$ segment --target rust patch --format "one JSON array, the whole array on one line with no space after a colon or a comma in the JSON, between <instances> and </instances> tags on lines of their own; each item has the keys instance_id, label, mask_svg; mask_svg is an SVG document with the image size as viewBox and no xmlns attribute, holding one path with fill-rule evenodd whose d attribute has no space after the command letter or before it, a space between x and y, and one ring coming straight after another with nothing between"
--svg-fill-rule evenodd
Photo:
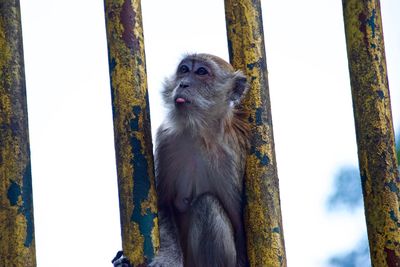
<instances>
[{"instance_id":1,"label":"rust patch","mask_svg":"<svg viewBox=\"0 0 400 267\"><path fill-rule=\"evenodd\" d=\"M400 256L396 255L395 251L388 248L385 248L386 259L387 265L389 267L400 267Z\"/></svg>"},{"instance_id":2,"label":"rust patch","mask_svg":"<svg viewBox=\"0 0 400 267\"><path fill-rule=\"evenodd\" d=\"M366 19L367 21L367 16L362 12L361 12L358 17L359 23L360 23L359 28L359 30L362 34L363 32L363 40L366 48L367 47L369 46L369 42L368 37Z\"/></svg>"},{"instance_id":3,"label":"rust patch","mask_svg":"<svg viewBox=\"0 0 400 267\"><path fill-rule=\"evenodd\" d=\"M125 0L122 6L120 16L120 20L124 30L122 34L122 39L127 47L132 50L132 49L137 51L137 50L139 46L139 42L137 38L135 38L134 30L136 23L136 13L131 4L131 0Z\"/></svg>"}]
</instances>

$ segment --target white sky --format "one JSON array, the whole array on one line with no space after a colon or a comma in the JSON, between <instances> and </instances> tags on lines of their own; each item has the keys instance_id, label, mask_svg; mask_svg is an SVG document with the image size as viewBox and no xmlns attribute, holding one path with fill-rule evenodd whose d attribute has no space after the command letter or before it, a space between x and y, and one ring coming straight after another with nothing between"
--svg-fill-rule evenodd
<instances>
[{"instance_id":1,"label":"white sky","mask_svg":"<svg viewBox=\"0 0 400 267\"><path fill-rule=\"evenodd\" d=\"M31 148L37 257L38 267L111 266L110 261L120 247L120 238L116 173L103 1L21 0ZM334 176L341 166L357 164L356 144L346 55L341 1L323 0L262 0L267 59L283 217L285 239L289 267L322 267L330 255L348 250L356 245L365 230L363 212L326 214L324 203L331 190ZM167 1L143 0L142 5L153 132L162 120L163 112L158 94L163 78L171 74L182 55L187 52L209 52L228 59L223 5L223 1L172 0ZM400 73L400 2L396 0L381 0L395 130L400 128L400 76L395 74Z\"/></svg>"}]
</instances>

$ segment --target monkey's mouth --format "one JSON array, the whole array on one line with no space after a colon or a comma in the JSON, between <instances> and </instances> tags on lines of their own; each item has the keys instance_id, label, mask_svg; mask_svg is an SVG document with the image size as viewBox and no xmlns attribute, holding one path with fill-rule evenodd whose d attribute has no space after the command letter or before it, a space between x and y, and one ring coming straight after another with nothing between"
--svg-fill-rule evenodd
<instances>
[{"instance_id":1,"label":"monkey's mouth","mask_svg":"<svg viewBox=\"0 0 400 267\"><path fill-rule=\"evenodd\" d=\"M176 96L175 99L175 105L180 106L187 104L189 104L192 102L186 98L182 96Z\"/></svg>"}]
</instances>

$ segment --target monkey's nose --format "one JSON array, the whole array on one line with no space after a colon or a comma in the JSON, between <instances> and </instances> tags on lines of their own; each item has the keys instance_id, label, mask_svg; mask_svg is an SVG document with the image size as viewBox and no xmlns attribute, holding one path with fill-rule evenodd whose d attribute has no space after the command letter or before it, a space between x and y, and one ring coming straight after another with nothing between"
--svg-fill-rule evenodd
<instances>
[{"instance_id":1,"label":"monkey's nose","mask_svg":"<svg viewBox=\"0 0 400 267\"><path fill-rule=\"evenodd\" d=\"M189 84L184 82L181 82L179 85L180 88L185 88L189 87Z\"/></svg>"}]
</instances>

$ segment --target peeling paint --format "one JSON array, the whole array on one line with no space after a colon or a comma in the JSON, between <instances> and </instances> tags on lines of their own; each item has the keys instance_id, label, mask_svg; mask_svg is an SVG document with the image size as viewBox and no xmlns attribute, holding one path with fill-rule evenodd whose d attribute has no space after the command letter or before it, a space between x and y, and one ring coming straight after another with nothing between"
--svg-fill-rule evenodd
<instances>
[{"instance_id":1,"label":"peeling paint","mask_svg":"<svg viewBox=\"0 0 400 267\"><path fill-rule=\"evenodd\" d=\"M380 5L379 0L343 0L343 5L347 50L352 91L354 112L358 149L359 162L361 173L366 218L372 266L400 266L400 225L399 221L400 215L400 184L395 147L389 88L388 83Z\"/></svg>"},{"instance_id":2,"label":"peeling paint","mask_svg":"<svg viewBox=\"0 0 400 267\"><path fill-rule=\"evenodd\" d=\"M0 266L31 267L36 266L36 261L34 235L33 208L28 127L28 119L26 101L22 38L19 1L0 1L0 122L0 223Z\"/></svg>"},{"instance_id":3,"label":"peeling paint","mask_svg":"<svg viewBox=\"0 0 400 267\"><path fill-rule=\"evenodd\" d=\"M400 196L400 193L399 184L394 182L395 181L391 181L388 183L386 183L386 187L387 185L392 193L393 192Z\"/></svg>"},{"instance_id":4,"label":"peeling paint","mask_svg":"<svg viewBox=\"0 0 400 267\"><path fill-rule=\"evenodd\" d=\"M383 100L384 100L385 94L384 96L384 92L382 90L378 90L377 93L380 99Z\"/></svg>"},{"instance_id":5,"label":"peeling paint","mask_svg":"<svg viewBox=\"0 0 400 267\"><path fill-rule=\"evenodd\" d=\"M280 231L280 228L278 227L276 227L272 229L273 234L274 233L278 233L279 235Z\"/></svg>"},{"instance_id":6,"label":"peeling paint","mask_svg":"<svg viewBox=\"0 0 400 267\"><path fill-rule=\"evenodd\" d=\"M247 244L249 262L251 266L267 266L271 267L280 266L286 266L286 261L281 214L276 161L274 147L270 101L268 89L267 66L266 62L260 0L225 0L225 7L230 61L235 68L242 70L249 79L250 87L244 106L249 115L248 120L252 128L251 150L246 162L245 195L246 204L245 217Z\"/></svg>"},{"instance_id":7,"label":"peeling paint","mask_svg":"<svg viewBox=\"0 0 400 267\"><path fill-rule=\"evenodd\" d=\"M372 8L371 15L366 22L367 24L371 29L372 34L372 38L375 38L375 32L376 26L375 22L376 16L376 11L377 10L373 9Z\"/></svg>"},{"instance_id":8,"label":"peeling paint","mask_svg":"<svg viewBox=\"0 0 400 267\"><path fill-rule=\"evenodd\" d=\"M7 191L7 196L10 202L11 207L12 206L16 206L18 203L19 198L21 194L21 190L19 186L16 182L10 181L10 185Z\"/></svg>"},{"instance_id":9,"label":"peeling paint","mask_svg":"<svg viewBox=\"0 0 400 267\"><path fill-rule=\"evenodd\" d=\"M390 219L399 227L400 227L400 223L398 218L396 217L395 212L396 211L392 210L388 213L390 214Z\"/></svg>"},{"instance_id":10,"label":"peeling paint","mask_svg":"<svg viewBox=\"0 0 400 267\"><path fill-rule=\"evenodd\" d=\"M24 243L24 246L28 248L30 247L33 241L34 237L34 230L33 209L32 188L31 165L30 162L26 167L23 173L23 179L21 196L22 198L22 205L19 211L24 215L26 222L26 235Z\"/></svg>"},{"instance_id":11,"label":"peeling paint","mask_svg":"<svg viewBox=\"0 0 400 267\"><path fill-rule=\"evenodd\" d=\"M122 243L125 256L129 258L133 266L141 266L150 261L158 249L159 245L159 239L157 213L157 201L154 178L154 171L147 86L141 9L139 0L105 0L106 25L107 31L111 88L113 111L119 194L121 223Z\"/></svg>"},{"instance_id":12,"label":"peeling paint","mask_svg":"<svg viewBox=\"0 0 400 267\"><path fill-rule=\"evenodd\" d=\"M256 109L255 116L256 120L255 121L257 126L262 126L264 122L263 119L263 112L266 112L261 108L260 107Z\"/></svg>"}]
</instances>

